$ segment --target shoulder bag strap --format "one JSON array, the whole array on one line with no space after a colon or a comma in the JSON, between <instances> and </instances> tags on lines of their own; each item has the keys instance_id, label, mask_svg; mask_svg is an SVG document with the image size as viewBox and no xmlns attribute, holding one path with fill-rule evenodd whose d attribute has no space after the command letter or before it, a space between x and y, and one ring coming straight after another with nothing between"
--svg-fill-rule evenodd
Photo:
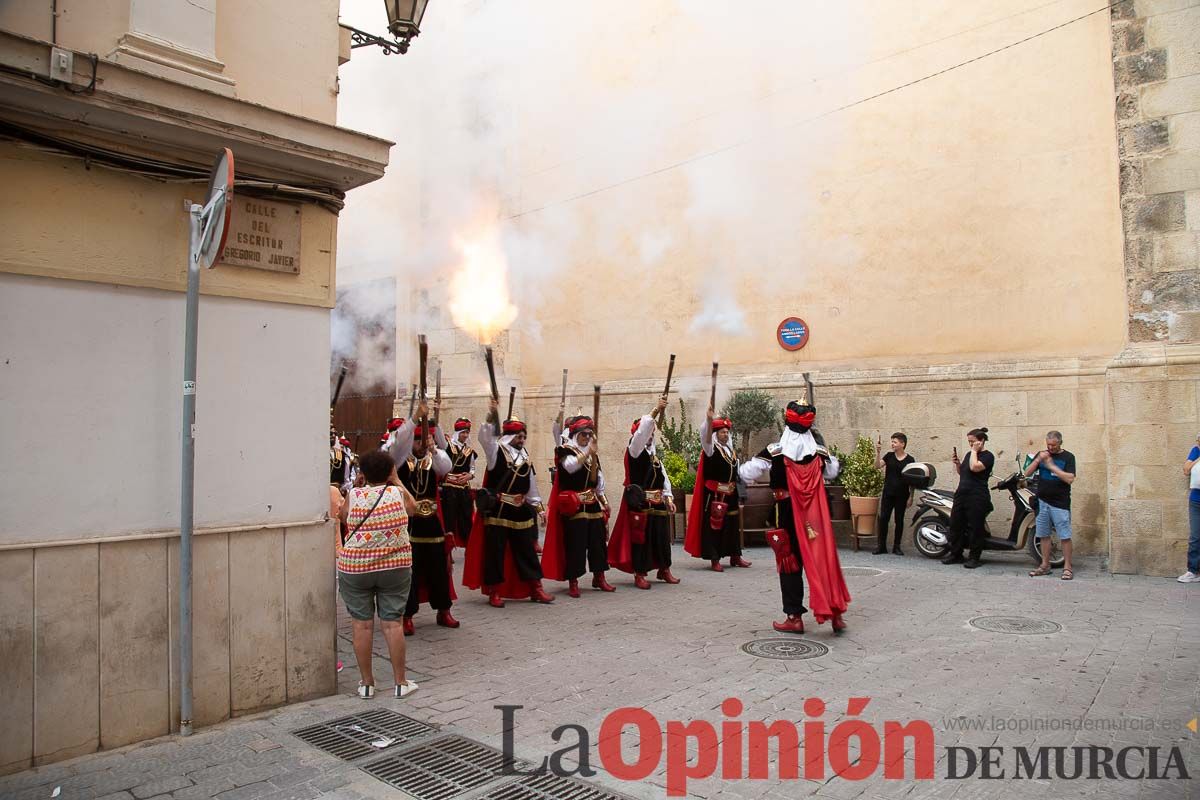
<instances>
[{"instance_id":1,"label":"shoulder bag strap","mask_svg":"<svg viewBox=\"0 0 1200 800\"><path fill-rule=\"evenodd\" d=\"M353 537L358 531L378 506L390 485L384 485L378 497L367 513L356 525L349 535L342 538L342 544L344 548L347 538Z\"/></svg>"}]
</instances>

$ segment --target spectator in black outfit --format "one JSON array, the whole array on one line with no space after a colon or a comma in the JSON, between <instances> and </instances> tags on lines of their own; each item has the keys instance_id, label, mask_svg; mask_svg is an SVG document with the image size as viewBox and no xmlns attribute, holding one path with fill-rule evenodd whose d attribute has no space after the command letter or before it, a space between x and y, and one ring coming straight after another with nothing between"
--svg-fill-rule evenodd
<instances>
[{"instance_id":1,"label":"spectator in black outfit","mask_svg":"<svg viewBox=\"0 0 1200 800\"><path fill-rule=\"evenodd\" d=\"M986 450L987 427L971 430L967 435L970 452L965 460L960 461L956 447L952 459L961 479L954 496L950 522L950 554L941 560L943 564L962 563L965 568L972 569L979 567L985 534L985 521L992 508L988 481L994 465L994 455ZM963 550L969 542L969 557L964 561Z\"/></svg>"},{"instance_id":2,"label":"spectator in black outfit","mask_svg":"<svg viewBox=\"0 0 1200 800\"><path fill-rule=\"evenodd\" d=\"M881 496L878 524L878 541L874 554L878 555L887 553L887 545L889 518L894 515L895 529L895 537L892 554L902 555L901 542L905 509L911 505L912 498L910 489L902 479L901 474L905 466L916 461L912 456L906 453L907 437L903 432L895 432L890 438L890 452L881 456L882 443L878 441L876 447L876 468L884 470L885 474L884 484Z\"/></svg>"}]
</instances>

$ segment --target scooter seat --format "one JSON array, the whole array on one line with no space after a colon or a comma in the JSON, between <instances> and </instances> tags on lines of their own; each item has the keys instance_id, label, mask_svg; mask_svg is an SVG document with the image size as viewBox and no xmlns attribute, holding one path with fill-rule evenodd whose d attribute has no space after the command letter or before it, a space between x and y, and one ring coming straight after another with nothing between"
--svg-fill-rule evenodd
<instances>
[{"instance_id":1,"label":"scooter seat","mask_svg":"<svg viewBox=\"0 0 1200 800\"><path fill-rule=\"evenodd\" d=\"M954 491L950 490L940 489L927 489L922 491L930 492L939 496L952 499L954 496Z\"/></svg>"}]
</instances>

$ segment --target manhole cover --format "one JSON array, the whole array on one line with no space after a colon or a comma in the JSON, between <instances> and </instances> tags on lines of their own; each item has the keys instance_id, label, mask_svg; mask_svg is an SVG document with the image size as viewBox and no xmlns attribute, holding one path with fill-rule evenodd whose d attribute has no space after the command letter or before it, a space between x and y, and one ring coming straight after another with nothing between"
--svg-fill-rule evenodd
<instances>
[{"instance_id":1,"label":"manhole cover","mask_svg":"<svg viewBox=\"0 0 1200 800\"><path fill-rule=\"evenodd\" d=\"M362 713L344 717L293 731L293 735L316 747L348 761L364 757L436 731L434 727L406 716L384 709L375 709Z\"/></svg>"},{"instance_id":2,"label":"manhole cover","mask_svg":"<svg viewBox=\"0 0 1200 800\"><path fill-rule=\"evenodd\" d=\"M418 800L448 800L485 785L503 775L504 756L499 751L460 736L448 736L360 765L365 772ZM531 766L525 762L517 761L516 768L528 771Z\"/></svg>"},{"instance_id":3,"label":"manhole cover","mask_svg":"<svg viewBox=\"0 0 1200 800\"><path fill-rule=\"evenodd\" d=\"M513 783L507 784L484 794L477 800L625 800L624 796L584 783L552 775L540 775L528 777Z\"/></svg>"},{"instance_id":4,"label":"manhole cover","mask_svg":"<svg viewBox=\"0 0 1200 800\"><path fill-rule=\"evenodd\" d=\"M875 576L884 574L884 570L870 567L847 567L842 569L844 576Z\"/></svg>"},{"instance_id":5,"label":"manhole cover","mask_svg":"<svg viewBox=\"0 0 1200 800\"><path fill-rule=\"evenodd\" d=\"M773 638L750 641L742 645L741 650L750 655L763 658L782 660L797 660L817 658L826 655L829 651L828 647L818 642L800 638Z\"/></svg>"},{"instance_id":6,"label":"manhole cover","mask_svg":"<svg viewBox=\"0 0 1200 800\"><path fill-rule=\"evenodd\" d=\"M998 633L1023 635L1056 633L1062 630L1062 626L1054 621L1012 616L982 616L968 620L971 626L981 630Z\"/></svg>"}]
</instances>

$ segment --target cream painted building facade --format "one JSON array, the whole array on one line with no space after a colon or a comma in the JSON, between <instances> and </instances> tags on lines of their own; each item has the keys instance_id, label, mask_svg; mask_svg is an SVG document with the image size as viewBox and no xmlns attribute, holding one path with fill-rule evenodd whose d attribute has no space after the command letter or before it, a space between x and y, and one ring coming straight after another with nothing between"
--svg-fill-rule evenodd
<instances>
[{"instance_id":1,"label":"cream painted building facade","mask_svg":"<svg viewBox=\"0 0 1200 800\"><path fill-rule=\"evenodd\" d=\"M483 415L485 375L476 338L452 319L448 281L465 258L452 242L495 227L508 258L517 321L496 339L503 385L519 385L518 413L531 423L535 456L547 465L562 368L571 368L569 411L590 411L592 383L605 385L601 449L616 472L630 420L647 410L661 388L668 352L678 353L677 383L696 423L706 401L709 361L721 360L723 390L763 387L785 403L811 371L817 385L818 427L844 450L858 437L908 432L911 452L938 465L942 486L954 486L949 456L971 427L988 426L1001 471L1057 428L1079 461L1073 512L1078 553L1100 555L1111 572L1176 575L1186 568L1188 486L1180 467L1200 428L1200 184L1196 167L1200 127L1200 4L1192 0L1133 0L1108 10L1089 2L866 3L759 8L715 21L696 16L700 5L657 0L608 16L527 0L516 15L551 30L539 48L515 48L498 18L446 14L447 41L469 40L460 53L427 54L399 107L439 108L395 135L403 147L429 141L482 154L470 163L401 164L358 198L371 205L392 183L422 188L400 221L401 238L441 231L449 245L431 254L400 299L397 375L411 375L414 334L425 331L453 386L450 414ZM807 347L793 354L776 344L776 325L795 314L812 329ZM1007 500L997 494L994 523L1006 516ZM443 189L457 180L469 203Z\"/></svg>"},{"instance_id":2,"label":"cream painted building facade","mask_svg":"<svg viewBox=\"0 0 1200 800\"><path fill-rule=\"evenodd\" d=\"M334 303L337 215L345 192L382 176L391 142L336 126L338 67L349 55L348 32L338 27L338 1L229 3L212 0L60 0L0 3L0 274L0 442L0 509L0 773L167 734L178 729L178 574L181 395L188 200L203 200L207 172L222 146L234 150L238 181L231 244L269 231L255 215L278 214L292 262L285 272L220 264L202 275L199 338L194 575L194 725L335 692L335 599L325 476L330 310Z\"/></svg>"}]
</instances>

